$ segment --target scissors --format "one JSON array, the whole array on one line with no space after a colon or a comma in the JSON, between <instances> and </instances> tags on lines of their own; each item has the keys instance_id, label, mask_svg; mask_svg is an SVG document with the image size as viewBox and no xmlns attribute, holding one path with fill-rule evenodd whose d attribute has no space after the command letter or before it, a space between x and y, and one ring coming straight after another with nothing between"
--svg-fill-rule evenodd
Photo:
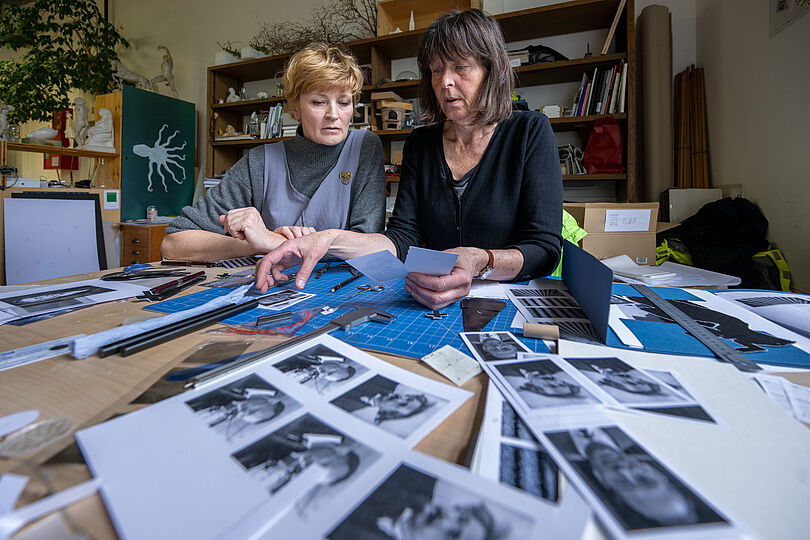
<instances>
[{"instance_id":1,"label":"scissors","mask_svg":"<svg viewBox=\"0 0 810 540\"><path fill-rule=\"evenodd\" d=\"M355 293L347 297L346 300L354 297L365 292L379 292L386 288L382 285L374 285L366 284L364 285L357 286L358 292Z\"/></svg>"}]
</instances>

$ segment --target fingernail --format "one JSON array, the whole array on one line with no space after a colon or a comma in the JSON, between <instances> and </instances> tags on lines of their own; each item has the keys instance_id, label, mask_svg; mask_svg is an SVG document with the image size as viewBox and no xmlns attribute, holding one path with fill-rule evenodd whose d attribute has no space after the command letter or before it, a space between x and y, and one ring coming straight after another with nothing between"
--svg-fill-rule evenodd
<instances>
[{"instance_id":1,"label":"fingernail","mask_svg":"<svg viewBox=\"0 0 810 540\"><path fill-rule=\"evenodd\" d=\"M300 289L303 288L304 284L304 282L302 279L296 281L296 287Z\"/></svg>"}]
</instances>

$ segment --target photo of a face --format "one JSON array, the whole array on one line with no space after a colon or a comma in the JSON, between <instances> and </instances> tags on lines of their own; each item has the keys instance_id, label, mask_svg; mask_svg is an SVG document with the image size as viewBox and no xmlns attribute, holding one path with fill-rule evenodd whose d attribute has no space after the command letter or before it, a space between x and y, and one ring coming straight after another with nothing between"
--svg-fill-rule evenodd
<instances>
[{"instance_id":1,"label":"photo of a face","mask_svg":"<svg viewBox=\"0 0 810 540\"><path fill-rule=\"evenodd\" d=\"M600 401L584 388L550 359L540 359L523 362L519 362L496 366L496 370L502 374L505 380L530 409L590 404L596 404Z\"/></svg>"},{"instance_id":2,"label":"photo of a face","mask_svg":"<svg viewBox=\"0 0 810 540\"><path fill-rule=\"evenodd\" d=\"M509 360L516 360L519 352L532 352L525 346L507 332L489 332L475 333L467 332L461 334L466 343L469 345L474 355L478 358L487 362Z\"/></svg>"},{"instance_id":3,"label":"photo of a face","mask_svg":"<svg viewBox=\"0 0 810 540\"><path fill-rule=\"evenodd\" d=\"M331 401L332 404L360 419L403 438L408 436L425 423L449 401L378 375L377 375Z\"/></svg>"},{"instance_id":4,"label":"photo of a face","mask_svg":"<svg viewBox=\"0 0 810 540\"><path fill-rule=\"evenodd\" d=\"M712 523L729 523L723 517L616 426L588 429L578 429L546 433L549 439L623 528L628 532L645 529Z\"/></svg>"},{"instance_id":5,"label":"photo of a face","mask_svg":"<svg viewBox=\"0 0 810 540\"><path fill-rule=\"evenodd\" d=\"M328 393L345 386L368 371L367 367L336 352L320 344L276 363L274 367L304 386L312 389L321 394Z\"/></svg>"},{"instance_id":6,"label":"photo of a face","mask_svg":"<svg viewBox=\"0 0 810 540\"><path fill-rule=\"evenodd\" d=\"M565 358L568 362L607 393L621 403L641 403L645 404L658 403L685 403L685 399L674 392L667 386L639 370L614 357L605 358Z\"/></svg>"},{"instance_id":7,"label":"photo of a face","mask_svg":"<svg viewBox=\"0 0 810 540\"><path fill-rule=\"evenodd\" d=\"M266 487L270 496L283 493L285 487L297 481L308 483L303 488L306 493L296 504L296 512L301 517L307 517L336 495L356 476L380 457L378 452L348 437L311 415L307 414L231 455L247 471Z\"/></svg>"},{"instance_id":8,"label":"photo of a face","mask_svg":"<svg viewBox=\"0 0 810 540\"><path fill-rule=\"evenodd\" d=\"M474 493L464 487L424 473L403 464L397 469L342 522L326 536L333 540L404 540L409 539L432 540L515 540L529 538L532 525L531 517Z\"/></svg>"},{"instance_id":9,"label":"photo of a face","mask_svg":"<svg viewBox=\"0 0 810 540\"><path fill-rule=\"evenodd\" d=\"M244 378L190 400L185 403L197 414L204 418L210 428L224 436L227 443L246 439L261 431L268 422L282 417L299 408L301 405L257 375L251 374Z\"/></svg>"}]
</instances>

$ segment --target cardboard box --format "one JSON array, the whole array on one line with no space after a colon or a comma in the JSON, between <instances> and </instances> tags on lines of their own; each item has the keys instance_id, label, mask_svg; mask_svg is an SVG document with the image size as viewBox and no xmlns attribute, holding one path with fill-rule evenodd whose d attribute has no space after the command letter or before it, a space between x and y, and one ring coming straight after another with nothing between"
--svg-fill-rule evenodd
<instances>
[{"instance_id":1,"label":"cardboard box","mask_svg":"<svg viewBox=\"0 0 810 540\"><path fill-rule=\"evenodd\" d=\"M566 203L563 208L576 219L578 224L589 233L580 243L581 247L599 259L603 259L626 254L636 263L642 265L655 265L656 232L659 203Z\"/></svg>"},{"instance_id":2,"label":"cardboard box","mask_svg":"<svg viewBox=\"0 0 810 540\"><path fill-rule=\"evenodd\" d=\"M723 193L721 189L676 188L671 188L661 194L662 206L662 220L669 222L680 222L693 215L705 204L723 198Z\"/></svg>"}]
</instances>

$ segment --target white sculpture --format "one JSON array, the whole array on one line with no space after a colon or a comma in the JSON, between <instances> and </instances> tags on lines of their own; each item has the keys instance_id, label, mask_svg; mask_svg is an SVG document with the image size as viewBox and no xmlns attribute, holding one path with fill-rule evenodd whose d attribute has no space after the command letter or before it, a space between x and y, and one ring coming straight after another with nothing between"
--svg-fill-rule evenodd
<instances>
[{"instance_id":1,"label":"white sculpture","mask_svg":"<svg viewBox=\"0 0 810 540\"><path fill-rule=\"evenodd\" d=\"M158 51L163 51L163 58L161 66L161 74L151 79L152 90L159 93L158 90L158 83L163 82L170 88L172 95L176 98L178 94L175 87L173 75L173 59L168 48L162 45L157 46Z\"/></svg>"},{"instance_id":2,"label":"white sculpture","mask_svg":"<svg viewBox=\"0 0 810 540\"><path fill-rule=\"evenodd\" d=\"M15 109L13 106L5 104L0 103L0 140L9 140L8 135L8 130L9 124L8 117L8 113L14 111Z\"/></svg>"},{"instance_id":3,"label":"white sculpture","mask_svg":"<svg viewBox=\"0 0 810 540\"><path fill-rule=\"evenodd\" d=\"M34 130L28 134L28 138L30 139L45 140L52 139L58 135L58 131L50 127L43 127Z\"/></svg>"},{"instance_id":4,"label":"white sculpture","mask_svg":"<svg viewBox=\"0 0 810 540\"><path fill-rule=\"evenodd\" d=\"M236 94L235 90L233 87L229 87L228 91L229 91L225 101L229 103L237 102L241 100L240 96Z\"/></svg>"},{"instance_id":5,"label":"white sculpture","mask_svg":"<svg viewBox=\"0 0 810 540\"><path fill-rule=\"evenodd\" d=\"M104 152L115 152L113 129L113 120L111 110L102 107L99 111L101 118L94 125L88 129L88 138L83 148L86 150Z\"/></svg>"},{"instance_id":6,"label":"white sculpture","mask_svg":"<svg viewBox=\"0 0 810 540\"><path fill-rule=\"evenodd\" d=\"M76 97L73 102L73 123L74 139L76 148L83 148L87 135L88 127L89 127L87 119L87 107L84 99L80 97Z\"/></svg>"},{"instance_id":7,"label":"white sculpture","mask_svg":"<svg viewBox=\"0 0 810 540\"><path fill-rule=\"evenodd\" d=\"M118 60L113 60L111 64L113 71L113 77L121 81L127 81L135 84L139 88L152 91L154 90L151 81L144 76L132 71L127 68Z\"/></svg>"}]
</instances>

